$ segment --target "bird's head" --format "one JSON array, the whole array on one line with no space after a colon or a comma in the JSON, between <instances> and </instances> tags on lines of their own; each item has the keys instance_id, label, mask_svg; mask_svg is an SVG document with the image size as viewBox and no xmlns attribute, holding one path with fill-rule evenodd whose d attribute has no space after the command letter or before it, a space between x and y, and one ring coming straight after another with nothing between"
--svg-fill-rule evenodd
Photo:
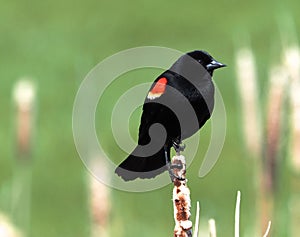
<instances>
[{"instance_id":1,"label":"bird's head","mask_svg":"<svg viewBox=\"0 0 300 237\"><path fill-rule=\"evenodd\" d=\"M210 74L212 76L214 70L223 67L227 66L226 65L221 63L216 60L208 53L204 51L200 50L196 50L188 53L186 53L202 65Z\"/></svg>"}]
</instances>

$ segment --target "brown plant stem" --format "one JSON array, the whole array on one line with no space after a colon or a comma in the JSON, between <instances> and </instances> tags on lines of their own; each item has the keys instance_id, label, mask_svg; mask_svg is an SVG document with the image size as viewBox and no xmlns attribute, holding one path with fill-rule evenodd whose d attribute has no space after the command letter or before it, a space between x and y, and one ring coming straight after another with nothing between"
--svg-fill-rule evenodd
<instances>
[{"instance_id":1,"label":"brown plant stem","mask_svg":"<svg viewBox=\"0 0 300 237\"><path fill-rule=\"evenodd\" d=\"M190 212L191 203L190 196L190 191L187 186L186 171L186 166L185 157L181 155L177 154L177 155L173 157L171 163L171 167L177 167L172 169L172 172L174 176L173 181L174 186L173 191L173 198L174 216L175 224L174 233L174 237L192 237L192 223L190 220L191 213Z\"/></svg>"}]
</instances>

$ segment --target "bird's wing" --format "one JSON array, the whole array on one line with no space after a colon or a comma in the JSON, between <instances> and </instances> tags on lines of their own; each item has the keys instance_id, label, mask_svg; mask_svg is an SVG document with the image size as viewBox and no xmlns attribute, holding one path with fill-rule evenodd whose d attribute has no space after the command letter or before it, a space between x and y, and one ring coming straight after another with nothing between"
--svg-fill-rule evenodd
<instances>
[{"instance_id":1,"label":"bird's wing","mask_svg":"<svg viewBox=\"0 0 300 237\"><path fill-rule=\"evenodd\" d=\"M162 74L162 75L157 78L153 83L150 88L144 102L140 125L139 130L139 139L138 143L141 145L145 145L149 143L150 142L149 129L150 128L152 124L157 123L159 119L158 118L162 112L163 112L164 108L161 104L157 103L159 99L163 94L168 93L166 89L169 81L169 75Z\"/></svg>"}]
</instances>

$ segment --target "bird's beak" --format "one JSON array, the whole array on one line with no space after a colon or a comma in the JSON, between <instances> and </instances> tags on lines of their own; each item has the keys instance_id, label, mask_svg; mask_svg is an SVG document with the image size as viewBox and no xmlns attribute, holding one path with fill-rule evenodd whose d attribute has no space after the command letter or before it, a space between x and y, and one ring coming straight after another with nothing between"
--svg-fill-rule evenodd
<instances>
[{"instance_id":1,"label":"bird's beak","mask_svg":"<svg viewBox=\"0 0 300 237\"><path fill-rule=\"evenodd\" d=\"M206 66L207 68L207 70L211 71L217 69L217 68L226 67L226 65L214 60L212 61Z\"/></svg>"}]
</instances>

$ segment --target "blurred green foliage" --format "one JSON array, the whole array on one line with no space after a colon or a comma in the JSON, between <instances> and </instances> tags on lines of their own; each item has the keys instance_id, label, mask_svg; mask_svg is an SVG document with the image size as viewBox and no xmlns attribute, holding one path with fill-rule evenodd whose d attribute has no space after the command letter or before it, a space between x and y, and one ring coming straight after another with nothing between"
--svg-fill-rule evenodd
<instances>
[{"instance_id":1,"label":"blurred green foliage","mask_svg":"<svg viewBox=\"0 0 300 237\"><path fill-rule=\"evenodd\" d=\"M218 59L227 64L228 68L215 73L215 82L222 93L228 117L226 142L217 165L205 178L199 179L197 175L209 138L209 124L203 129L198 154L188 172L193 214L198 199L201 203L201 225L205 228L205 220L212 217L216 219L217 229L220 236L233 236L233 229L235 196L237 190L242 190L242 233L249 231L256 217L254 211L253 161L250 154L241 146L240 117L239 100L236 92L234 68L234 55L236 50L245 43L251 45L257 58L257 63L262 95L266 93L265 85L269 65L279 60L279 51L281 44L279 27L284 19L294 19L296 27L300 25L299 11L299 2L295 0L279 1L262 1L254 0L250 2L233 0L225 1L103 1L47 1L16 1L0 0L0 162L0 189L9 197L9 185L14 174L15 160L15 112L11 97L13 85L22 76L32 76L37 87L37 111L32 160L32 186L30 217L30 236L50 237L54 236L75 237L89 236L90 230L87 178L89 174L77 154L72 137L72 111L73 101L80 83L92 67L105 58L121 50L133 47L148 45L163 46L180 50L184 52L195 49L205 49ZM111 236L172 236L173 216L171 197L171 185L159 190L146 193L129 193L112 190ZM114 152L116 148L112 145L106 147L108 153L115 157L118 163L125 157L124 153ZM11 209L4 196L0 196L0 208L9 213ZM139 114L133 117L131 133L136 137ZM145 71L143 81L153 81L153 72ZM110 111L112 103L102 109ZM107 131L107 141L111 141L111 135Z\"/></svg>"}]
</instances>

